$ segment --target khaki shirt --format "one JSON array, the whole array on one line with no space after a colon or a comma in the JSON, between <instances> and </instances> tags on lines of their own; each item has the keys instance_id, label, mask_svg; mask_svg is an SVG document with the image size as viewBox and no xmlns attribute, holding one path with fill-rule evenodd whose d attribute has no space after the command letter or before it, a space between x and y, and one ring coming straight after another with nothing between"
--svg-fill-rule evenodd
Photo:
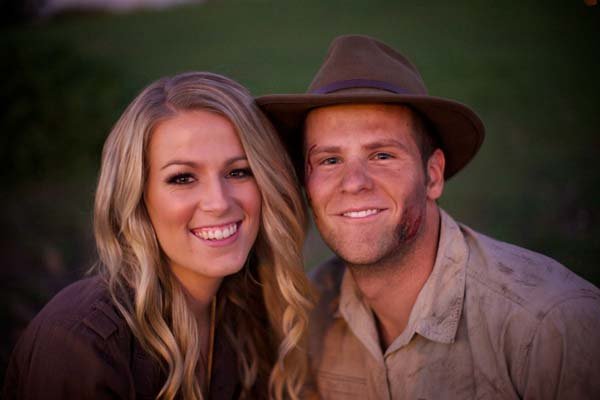
<instances>
[{"instance_id":1,"label":"khaki shirt","mask_svg":"<svg viewBox=\"0 0 600 400\"><path fill-rule=\"evenodd\" d=\"M600 399L600 290L551 259L515 246L494 240L457 223L441 210L440 240L433 271L417 298L405 331L382 353L372 311L362 300L351 275L339 260L335 259L318 268L312 276L322 295L312 317L310 344L311 364L320 396L324 399L572 399Z\"/></svg>"}]
</instances>

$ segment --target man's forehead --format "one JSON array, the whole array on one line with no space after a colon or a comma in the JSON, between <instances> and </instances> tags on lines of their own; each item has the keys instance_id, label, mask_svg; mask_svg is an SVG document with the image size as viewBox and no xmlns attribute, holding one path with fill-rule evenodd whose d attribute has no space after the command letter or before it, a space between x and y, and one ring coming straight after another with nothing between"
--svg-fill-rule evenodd
<instances>
[{"instance_id":1,"label":"man's forehead","mask_svg":"<svg viewBox=\"0 0 600 400\"><path fill-rule=\"evenodd\" d=\"M412 121L411 109L403 105L378 103L376 104L345 104L322 107L311 110L307 116L304 131L304 138L305 144L317 142L321 143L330 140L349 138L358 139L365 143L403 136L403 132L407 132L411 129Z\"/></svg>"},{"instance_id":2,"label":"man's forehead","mask_svg":"<svg viewBox=\"0 0 600 400\"><path fill-rule=\"evenodd\" d=\"M337 104L319 107L313 109L307 114L306 123L308 124L316 120L325 120L351 117L359 118L366 121L387 115L399 118L410 114L410 108L402 104L372 103L350 103L346 104Z\"/></svg>"}]
</instances>

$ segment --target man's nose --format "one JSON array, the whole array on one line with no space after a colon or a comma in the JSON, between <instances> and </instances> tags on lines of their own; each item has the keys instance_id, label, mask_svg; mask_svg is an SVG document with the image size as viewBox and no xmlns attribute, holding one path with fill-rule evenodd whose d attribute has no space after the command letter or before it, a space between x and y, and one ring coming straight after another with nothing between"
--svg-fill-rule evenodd
<instances>
[{"instance_id":1,"label":"man's nose","mask_svg":"<svg viewBox=\"0 0 600 400\"><path fill-rule=\"evenodd\" d=\"M358 160L347 162L343 172L342 185L342 191L348 193L358 193L365 190L371 190L373 187L373 182L371 178L366 164Z\"/></svg>"},{"instance_id":2,"label":"man's nose","mask_svg":"<svg viewBox=\"0 0 600 400\"><path fill-rule=\"evenodd\" d=\"M200 195L199 208L206 212L218 214L223 214L230 208L231 202L231 197L228 190L227 184L223 179L217 178L213 178L204 185L202 186Z\"/></svg>"}]
</instances>

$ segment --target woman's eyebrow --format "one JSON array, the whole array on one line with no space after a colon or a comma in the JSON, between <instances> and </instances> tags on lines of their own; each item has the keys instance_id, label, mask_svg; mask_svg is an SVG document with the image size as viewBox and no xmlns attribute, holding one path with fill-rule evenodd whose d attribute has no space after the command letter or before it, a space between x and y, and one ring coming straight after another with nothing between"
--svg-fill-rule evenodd
<instances>
[{"instance_id":1,"label":"woman's eyebrow","mask_svg":"<svg viewBox=\"0 0 600 400\"><path fill-rule=\"evenodd\" d=\"M240 156L235 156L227 160L224 165L228 166L235 163L239 161L248 161L247 157L244 155L238 155Z\"/></svg>"},{"instance_id":2,"label":"woman's eyebrow","mask_svg":"<svg viewBox=\"0 0 600 400\"><path fill-rule=\"evenodd\" d=\"M161 167L161 171L171 166L176 165L183 165L188 166L192 168L196 168L198 165L197 163L193 161L176 159L175 160L171 160Z\"/></svg>"},{"instance_id":3,"label":"woman's eyebrow","mask_svg":"<svg viewBox=\"0 0 600 400\"><path fill-rule=\"evenodd\" d=\"M167 162L160 170L163 170L170 166L177 165L181 165L188 166L191 168L198 168L199 164L194 161L188 160L179 159L175 159ZM228 166L236 162L241 161L247 161L247 157L244 155L239 155L227 159L224 163L225 166Z\"/></svg>"}]
</instances>

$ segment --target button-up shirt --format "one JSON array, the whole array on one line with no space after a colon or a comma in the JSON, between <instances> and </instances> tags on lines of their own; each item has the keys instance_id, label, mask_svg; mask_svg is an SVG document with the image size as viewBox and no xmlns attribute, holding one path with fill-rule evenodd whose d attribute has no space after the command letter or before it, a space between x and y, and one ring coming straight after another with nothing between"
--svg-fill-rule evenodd
<instances>
[{"instance_id":1,"label":"button-up shirt","mask_svg":"<svg viewBox=\"0 0 600 400\"><path fill-rule=\"evenodd\" d=\"M548 257L487 237L457 223L445 212L441 211L439 244L433 270L417 298L404 331L382 352L373 312L362 298L352 276L339 259L332 259L313 272L313 280L320 291L320 299L312 317L310 344L311 364L320 396L324 399L528 399L600 399L600 290Z\"/></svg>"},{"instance_id":2,"label":"button-up shirt","mask_svg":"<svg viewBox=\"0 0 600 400\"><path fill-rule=\"evenodd\" d=\"M21 337L11 357L0 398L8 400L17 399L21 400L120 399L143 400L156 399L167 377L166 372L160 362L143 348L114 304L106 285L100 277L96 276L78 281L59 292L31 322ZM209 399L237 399L241 390L241 384L236 368L236 354L221 327L217 327Z\"/></svg>"}]
</instances>

